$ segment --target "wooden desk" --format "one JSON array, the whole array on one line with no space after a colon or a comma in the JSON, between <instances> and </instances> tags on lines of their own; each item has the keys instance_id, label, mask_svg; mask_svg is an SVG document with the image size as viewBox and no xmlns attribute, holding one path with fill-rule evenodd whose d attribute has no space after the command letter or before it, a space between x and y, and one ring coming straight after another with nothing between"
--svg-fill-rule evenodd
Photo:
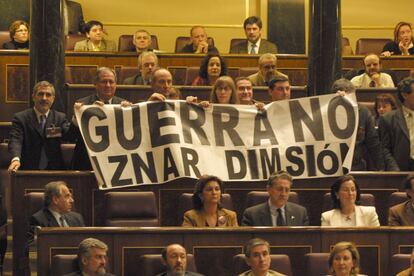
<instances>
[{"instance_id":1,"label":"wooden desk","mask_svg":"<svg viewBox=\"0 0 414 276\"><path fill-rule=\"evenodd\" d=\"M289 254L292 265L293 275L306 275L306 264L304 255L308 253L323 252L329 252L334 244L340 241L351 241L356 244L361 256L361 273L369 275L388 276L390 258L393 254L402 253L409 253L414 243L413 227L407 228L394 228L386 227L353 229L345 228L300 227L294 228L283 227L275 228L271 227L259 228L243 227L239 228L218 228L212 229L178 228L74 228L66 229L56 228L42 229L38 235L38 267L37 272L39 276L48 275L52 256L56 254L74 254L79 242L88 237L96 237L109 245L108 260L110 271L120 276L135 275L140 275L137 260L143 254L156 254L161 252L162 248L172 243L182 244L188 252L194 255L198 272L207 275L225 276L232 275L232 257L237 254L243 253L243 246L250 238L259 237L269 241L272 254Z\"/></svg>"}]
</instances>

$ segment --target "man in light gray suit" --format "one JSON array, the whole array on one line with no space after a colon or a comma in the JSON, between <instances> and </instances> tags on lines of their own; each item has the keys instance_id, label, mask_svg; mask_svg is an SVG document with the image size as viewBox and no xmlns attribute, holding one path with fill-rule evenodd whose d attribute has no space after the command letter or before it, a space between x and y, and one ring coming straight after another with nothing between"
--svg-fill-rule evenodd
<instances>
[{"instance_id":1,"label":"man in light gray suit","mask_svg":"<svg viewBox=\"0 0 414 276\"><path fill-rule=\"evenodd\" d=\"M229 53L240 54L259 54L270 53L277 54L277 46L273 43L261 38L262 22L260 17L254 16L246 18L243 25L247 39L240 42L232 46Z\"/></svg>"},{"instance_id":2,"label":"man in light gray suit","mask_svg":"<svg viewBox=\"0 0 414 276\"><path fill-rule=\"evenodd\" d=\"M242 222L242 226L309 226L309 220L307 211L304 207L294 203L288 202L289 194L292 184L292 177L287 171L279 171L272 174L269 178L266 185L267 191L269 195L269 200L265 202L246 209L243 215Z\"/></svg>"}]
</instances>

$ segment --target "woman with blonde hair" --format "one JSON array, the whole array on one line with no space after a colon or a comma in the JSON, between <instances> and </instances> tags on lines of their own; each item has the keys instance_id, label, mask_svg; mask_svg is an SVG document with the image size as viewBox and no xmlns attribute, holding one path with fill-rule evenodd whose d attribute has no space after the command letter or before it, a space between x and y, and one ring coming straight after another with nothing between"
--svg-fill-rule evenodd
<instances>
[{"instance_id":1,"label":"woman with blonde hair","mask_svg":"<svg viewBox=\"0 0 414 276\"><path fill-rule=\"evenodd\" d=\"M364 276L359 273L360 256L358 251L354 244L350 242L343 241L336 244L335 245L332 250L329 257L329 271L331 276Z\"/></svg>"},{"instance_id":2,"label":"woman with blonde hair","mask_svg":"<svg viewBox=\"0 0 414 276\"><path fill-rule=\"evenodd\" d=\"M381 55L387 57L393 55L414 55L414 44L413 46L414 38L412 32L412 27L410 23L406 22L399 22L394 29L394 41L389 42L384 46L383 51Z\"/></svg>"}]
</instances>

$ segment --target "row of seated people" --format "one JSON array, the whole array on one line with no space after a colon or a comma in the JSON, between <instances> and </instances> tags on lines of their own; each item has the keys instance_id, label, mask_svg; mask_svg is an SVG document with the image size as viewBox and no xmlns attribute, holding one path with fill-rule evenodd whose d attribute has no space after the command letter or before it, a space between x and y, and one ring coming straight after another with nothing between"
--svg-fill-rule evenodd
<instances>
[{"instance_id":1,"label":"row of seated people","mask_svg":"<svg viewBox=\"0 0 414 276\"><path fill-rule=\"evenodd\" d=\"M117 50L115 42L104 38L105 33L102 22L91 20L84 25L84 30L86 37L82 35L69 35L66 41L66 50L85 51L134 51L139 52L151 50L159 51L157 36L151 36L147 30L139 30L133 35L124 35L119 38L119 45ZM396 55L410 55L414 54L413 40L411 24L407 22L400 22L395 26L394 33L394 40L388 39L361 39L357 41L356 53L361 55L372 53L381 54L385 56ZM230 46L230 53L247 54L277 53L277 46L273 43L261 38L262 22L260 18L256 16L251 16L246 19L243 24L244 30L246 35L246 39L232 39ZM190 31L190 37L181 37L177 38L175 48L175 53L198 53L219 52L214 45L214 39L208 36L205 30L202 26L194 26ZM9 34L11 41L3 44L3 48L10 49L29 49L29 27L27 23L23 21L14 21L10 27ZM353 54L348 39L344 38L342 40L343 54Z\"/></svg>"},{"instance_id":2,"label":"row of seated people","mask_svg":"<svg viewBox=\"0 0 414 276\"><path fill-rule=\"evenodd\" d=\"M255 238L246 242L244 249L244 254L235 255L232 261L232 275L247 276L258 276L262 275L275 276L292 276L292 265L288 255L280 254L271 254L272 245L260 238ZM50 270L52 275L82 275L81 273L89 275L113 275L108 273L112 264L109 264L105 258L109 249L108 245L94 238L86 238L78 245L78 255L56 255L52 257ZM322 275L351 276L363 275L364 268L360 266L360 255L357 248L353 243L344 241L335 244L330 253L309 253L305 255L307 275L311 276ZM202 276L198 272L193 254L187 254L186 249L179 244L171 244L162 249L161 254L142 254L138 260L137 265L140 269L140 276L169 276L175 275ZM410 254L399 254L393 255L390 261L390 275L405 276L414 274L414 251Z\"/></svg>"}]
</instances>

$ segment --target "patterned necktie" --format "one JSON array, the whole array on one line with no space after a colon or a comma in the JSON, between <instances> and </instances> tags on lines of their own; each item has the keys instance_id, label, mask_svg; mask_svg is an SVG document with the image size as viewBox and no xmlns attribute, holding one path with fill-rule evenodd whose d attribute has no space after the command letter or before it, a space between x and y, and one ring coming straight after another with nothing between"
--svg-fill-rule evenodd
<instances>
[{"instance_id":1,"label":"patterned necktie","mask_svg":"<svg viewBox=\"0 0 414 276\"><path fill-rule=\"evenodd\" d=\"M376 87L376 85L375 81L371 81L369 84L369 87Z\"/></svg>"},{"instance_id":2,"label":"patterned necktie","mask_svg":"<svg viewBox=\"0 0 414 276\"><path fill-rule=\"evenodd\" d=\"M279 207L277 210L278 215L277 218L277 226L286 226L286 224L283 218L282 213L282 211Z\"/></svg>"},{"instance_id":3,"label":"patterned necktie","mask_svg":"<svg viewBox=\"0 0 414 276\"><path fill-rule=\"evenodd\" d=\"M60 224L60 227L68 227L68 225L67 224L64 216L60 216L59 220Z\"/></svg>"},{"instance_id":4,"label":"patterned necktie","mask_svg":"<svg viewBox=\"0 0 414 276\"><path fill-rule=\"evenodd\" d=\"M256 44L252 44L250 54L256 54L256 46L257 48Z\"/></svg>"}]
</instances>

